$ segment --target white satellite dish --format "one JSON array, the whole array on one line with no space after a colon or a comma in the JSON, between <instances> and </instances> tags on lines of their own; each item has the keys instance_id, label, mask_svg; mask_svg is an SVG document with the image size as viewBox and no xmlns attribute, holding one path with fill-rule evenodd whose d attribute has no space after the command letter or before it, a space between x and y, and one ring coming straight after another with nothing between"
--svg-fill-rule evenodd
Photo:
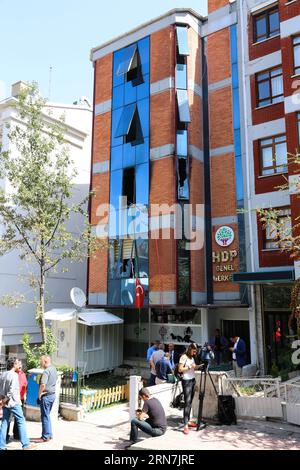
<instances>
[{"instance_id":1,"label":"white satellite dish","mask_svg":"<svg viewBox=\"0 0 300 470\"><path fill-rule=\"evenodd\" d=\"M80 308L84 307L86 304L86 296L82 290L83 289L77 288L79 287L75 287L71 289L70 293L70 297L74 305Z\"/></svg>"}]
</instances>

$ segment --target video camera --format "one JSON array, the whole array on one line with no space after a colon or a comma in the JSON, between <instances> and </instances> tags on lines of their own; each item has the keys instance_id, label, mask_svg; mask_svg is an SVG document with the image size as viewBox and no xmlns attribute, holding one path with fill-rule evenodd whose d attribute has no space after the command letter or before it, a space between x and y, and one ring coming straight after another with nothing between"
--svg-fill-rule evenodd
<instances>
[{"instance_id":1,"label":"video camera","mask_svg":"<svg viewBox=\"0 0 300 470\"><path fill-rule=\"evenodd\" d=\"M203 346L199 346L199 350L198 359L200 363L208 364L210 361L214 359L214 354L212 349L208 342L205 342Z\"/></svg>"}]
</instances>

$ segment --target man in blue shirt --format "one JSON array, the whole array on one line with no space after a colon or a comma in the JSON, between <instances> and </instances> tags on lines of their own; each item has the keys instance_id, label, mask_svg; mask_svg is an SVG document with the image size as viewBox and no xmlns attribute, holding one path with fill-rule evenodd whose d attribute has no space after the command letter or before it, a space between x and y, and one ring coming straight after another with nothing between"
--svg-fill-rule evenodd
<instances>
[{"instance_id":1,"label":"man in blue shirt","mask_svg":"<svg viewBox=\"0 0 300 470\"><path fill-rule=\"evenodd\" d=\"M158 341L155 341L153 345L148 348L147 353L147 362L150 362L151 357L153 353L154 352L159 349L158 348L160 343L160 341L156 340Z\"/></svg>"},{"instance_id":2,"label":"man in blue shirt","mask_svg":"<svg viewBox=\"0 0 300 470\"><path fill-rule=\"evenodd\" d=\"M168 377L168 374L173 374L173 370L172 370L170 362L170 355L167 351L162 358L158 360L155 366L156 370L156 376L155 383L156 385L167 382Z\"/></svg>"}]
</instances>

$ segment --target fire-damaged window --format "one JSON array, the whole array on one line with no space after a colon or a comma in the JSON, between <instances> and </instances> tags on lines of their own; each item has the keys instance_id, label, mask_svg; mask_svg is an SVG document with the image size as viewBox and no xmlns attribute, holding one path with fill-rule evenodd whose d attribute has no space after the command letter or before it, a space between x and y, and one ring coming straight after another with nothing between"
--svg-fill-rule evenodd
<instances>
[{"instance_id":1,"label":"fire-damaged window","mask_svg":"<svg viewBox=\"0 0 300 470\"><path fill-rule=\"evenodd\" d=\"M186 157L178 157L178 199L180 200L185 199L183 200L188 200L189 198L189 194L188 173L188 158Z\"/></svg>"},{"instance_id":2,"label":"fire-damaged window","mask_svg":"<svg viewBox=\"0 0 300 470\"><path fill-rule=\"evenodd\" d=\"M188 135L187 130L177 130L176 138L177 166L178 190L178 200L189 200L189 171L188 148Z\"/></svg>"},{"instance_id":3,"label":"fire-damaged window","mask_svg":"<svg viewBox=\"0 0 300 470\"><path fill-rule=\"evenodd\" d=\"M135 267L136 263L135 256L135 243L133 239L129 238L123 239L118 239L110 241L109 250L109 278L112 279L133 278L135 273Z\"/></svg>"},{"instance_id":4,"label":"fire-damaged window","mask_svg":"<svg viewBox=\"0 0 300 470\"><path fill-rule=\"evenodd\" d=\"M178 304L185 305L189 304L190 300L190 251L186 247L186 239L182 239L178 241L178 300Z\"/></svg>"},{"instance_id":5,"label":"fire-damaged window","mask_svg":"<svg viewBox=\"0 0 300 470\"><path fill-rule=\"evenodd\" d=\"M135 169L136 168L132 167L131 168L127 168L123 170L123 188L122 195L127 198L127 206L129 206L135 204L136 200L136 194Z\"/></svg>"}]
</instances>

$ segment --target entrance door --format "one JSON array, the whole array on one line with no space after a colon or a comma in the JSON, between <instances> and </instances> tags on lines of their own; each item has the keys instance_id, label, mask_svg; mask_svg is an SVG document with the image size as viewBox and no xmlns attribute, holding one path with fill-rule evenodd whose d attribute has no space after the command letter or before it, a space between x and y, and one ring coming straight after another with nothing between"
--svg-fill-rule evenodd
<instances>
[{"instance_id":1,"label":"entrance door","mask_svg":"<svg viewBox=\"0 0 300 470\"><path fill-rule=\"evenodd\" d=\"M250 346L250 336L249 321L245 320L222 320L222 334L229 340L233 336L237 335L245 341L246 345L246 356L247 364L251 363Z\"/></svg>"},{"instance_id":2,"label":"entrance door","mask_svg":"<svg viewBox=\"0 0 300 470\"><path fill-rule=\"evenodd\" d=\"M281 370L288 369L291 367L291 363L289 343L289 329L288 324L289 312L265 312L265 334L266 354L268 371L269 373L273 364L274 364Z\"/></svg>"}]
</instances>

